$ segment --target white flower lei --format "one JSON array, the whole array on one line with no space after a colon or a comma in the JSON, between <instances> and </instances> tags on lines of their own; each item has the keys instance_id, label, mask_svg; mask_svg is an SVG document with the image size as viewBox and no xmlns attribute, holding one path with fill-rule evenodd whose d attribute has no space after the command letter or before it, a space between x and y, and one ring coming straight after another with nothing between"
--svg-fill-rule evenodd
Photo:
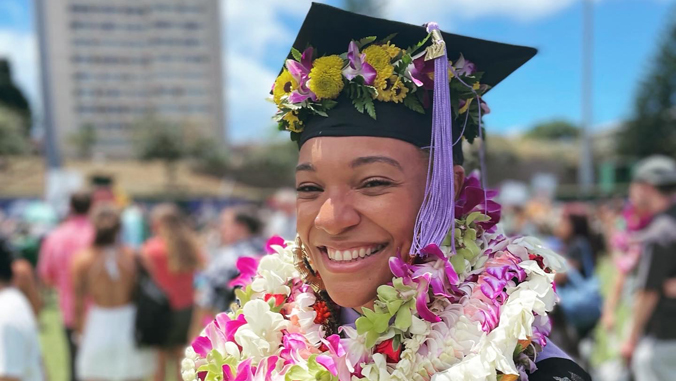
<instances>
[{"instance_id":1,"label":"white flower lei","mask_svg":"<svg viewBox=\"0 0 676 381\"><path fill-rule=\"evenodd\" d=\"M340 326L337 334L328 335L326 325L317 315L318 296L301 278L294 266L293 242L273 247L276 252L263 257L249 285L237 292L239 303L232 312L219 314L186 351L182 372L184 381L207 380L381 380L428 380L439 381L474 380L525 380L534 367L535 357L545 344L551 327L547 315L557 300L553 285L553 272L564 268L562 257L543 247L535 238L508 238L496 232L489 233L482 230L481 224L491 219L482 213L473 212L456 221L456 254L452 255L449 245L427 248L430 252L419 265L406 265L402 260L392 259L393 283L379 288L374 310L364 310L365 315L356 321L357 330L349 325Z\"/></svg>"}]
</instances>

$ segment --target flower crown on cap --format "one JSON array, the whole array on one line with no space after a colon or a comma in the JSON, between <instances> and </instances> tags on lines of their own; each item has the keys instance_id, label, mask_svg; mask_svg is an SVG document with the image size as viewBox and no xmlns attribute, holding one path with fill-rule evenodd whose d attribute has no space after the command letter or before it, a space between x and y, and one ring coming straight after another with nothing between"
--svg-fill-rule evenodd
<instances>
[{"instance_id":1,"label":"flower crown on cap","mask_svg":"<svg viewBox=\"0 0 676 381\"><path fill-rule=\"evenodd\" d=\"M327 112L336 106L338 97L343 93L350 99L357 110L362 113L366 112L373 119L377 118L374 101L401 103L408 108L424 115L431 102L430 93L434 87L434 61L426 59L425 50L420 51L431 35L405 51L389 42L396 35L391 35L377 42L377 37L368 37L349 43L347 53L314 58L315 51L311 46L301 52L294 48L291 52L293 59L288 59L272 88L272 99L278 108L274 118L280 130L292 131L292 140L297 139L308 117L315 115L327 117ZM455 118L465 114L462 136L470 142L478 135L480 114L486 114L491 111L481 97L490 87L480 82L483 73L476 71L476 66L462 55L454 62L449 61L449 82L453 114Z\"/></svg>"}]
</instances>

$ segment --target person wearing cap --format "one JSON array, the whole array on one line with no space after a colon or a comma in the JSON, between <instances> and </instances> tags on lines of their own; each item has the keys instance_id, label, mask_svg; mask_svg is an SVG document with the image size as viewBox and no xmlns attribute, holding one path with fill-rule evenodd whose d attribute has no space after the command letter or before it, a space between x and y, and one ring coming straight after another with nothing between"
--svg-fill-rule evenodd
<instances>
[{"instance_id":1,"label":"person wearing cap","mask_svg":"<svg viewBox=\"0 0 676 381\"><path fill-rule=\"evenodd\" d=\"M676 316L676 298L665 289L670 279L676 277L676 162L671 158L663 156L652 156L638 163L635 170L631 186L631 191L639 207L649 211L655 217L641 234L642 252L638 272L638 289L634 301L634 314L629 336L621 348L621 352L624 358L631 361L635 379L639 381L667 380L672 378L676 371L676 326L673 321Z\"/></svg>"},{"instance_id":2,"label":"person wearing cap","mask_svg":"<svg viewBox=\"0 0 676 381\"><path fill-rule=\"evenodd\" d=\"M313 4L271 93L278 110L275 119L299 146L299 157L296 169L297 207L296 241L269 241L273 253L263 257L255 268L240 268L238 305L230 314L220 314L186 350L182 379L218 377L226 379L349 380L590 380L588 375L546 339L551 327L547 314L554 306L556 298L552 285L554 273L564 261L532 238L509 239L498 231L500 207L493 199L495 193L484 189L479 174L465 175L460 141L482 138L482 115L489 112L482 95L535 55L535 49L475 39L441 32L434 22L422 27L359 15L321 4Z\"/></svg>"}]
</instances>

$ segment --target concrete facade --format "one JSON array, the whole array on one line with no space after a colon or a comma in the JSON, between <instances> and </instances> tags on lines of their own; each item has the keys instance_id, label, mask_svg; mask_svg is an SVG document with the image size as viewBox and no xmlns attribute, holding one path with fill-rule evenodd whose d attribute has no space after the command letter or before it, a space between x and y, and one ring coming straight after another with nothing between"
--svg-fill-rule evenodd
<instances>
[{"instance_id":1,"label":"concrete facade","mask_svg":"<svg viewBox=\"0 0 676 381\"><path fill-rule=\"evenodd\" d=\"M108 157L127 158L133 154L133 125L150 114L172 122L184 123L200 130L207 136L226 143L223 104L219 0L35 0L37 19L41 21L39 36L45 112L45 128L51 128L59 152L66 157L72 157L76 151L69 142L70 136L85 125L93 125L98 139L94 150Z\"/></svg>"}]
</instances>

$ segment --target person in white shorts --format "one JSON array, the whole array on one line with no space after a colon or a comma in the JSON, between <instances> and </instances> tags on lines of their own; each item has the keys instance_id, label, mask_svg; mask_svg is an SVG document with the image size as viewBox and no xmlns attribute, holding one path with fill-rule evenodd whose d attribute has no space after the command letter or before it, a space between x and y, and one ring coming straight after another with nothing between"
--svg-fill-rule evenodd
<instances>
[{"instance_id":1,"label":"person in white shorts","mask_svg":"<svg viewBox=\"0 0 676 381\"><path fill-rule=\"evenodd\" d=\"M44 377L39 340L37 323L28 300L20 291L11 285L12 273L12 256L5 241L0 237L0 380L43 381Z\"/></svg>"}]
</instances>

